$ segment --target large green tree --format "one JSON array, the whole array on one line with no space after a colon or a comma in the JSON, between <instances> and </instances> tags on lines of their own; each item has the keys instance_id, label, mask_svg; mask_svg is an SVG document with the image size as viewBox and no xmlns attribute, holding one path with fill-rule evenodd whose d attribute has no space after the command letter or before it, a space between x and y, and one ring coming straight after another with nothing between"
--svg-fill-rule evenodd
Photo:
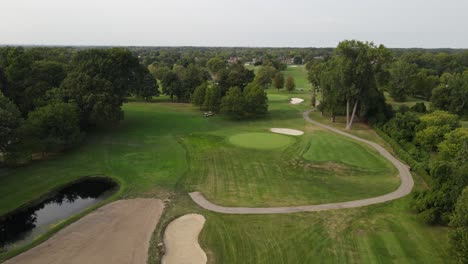
<instances>
[{"instance_id":1,"label":"large green tree","mask_svg":"<svg viewBox=\"0 0 468 264\"><path fill-rule=\"evenodd\" d=\"M206 91L208 88L209 87L208 82L205 82L199 86L195 89L191 99L193 104L200 107L201 109L203 106L203 104L205 100L205 97Z\"/></svg>"},{"instance_id":2,"label":"large green tree","mask_svg":"<svg viewBox=\"0 0 468 264\"><path fill-rule=\"evenodd\" d=\"M220 57L213 57L207 61L207 65L206 65L210 72L214 80L218 78L218 73L222 70L226 68L227 66L226 60Z\"/></svg>"},{"instance_id":3,"label":"large green tree","mask_svg":"<svg viewBox=\"0 0 468 264\"><path fill-rule=\"evenodd\" d=\"M221 112L226 114L232 117L237 119L241 118L244 114L245 108L245 101L244 96L240 88L238 87L231 87L221 101Z\"/></svg>"},{"instance_id":4,"label":"large green tree","mask_svg":"<svg viewBox=\"0 0 468 264\"><path fill-rule=\"evenodd\" d=\"M71 102L76 103L80 110L80 124L86 127L90 126L110 124L114 124L123 119L123 111L120 109L123 102L123 95L115 94L114 91L114 87L110 81L97 77L92 77L84 73L76 72L71 72L61 84L61 88L65 102Z\"/></svg>"},{"instance_id":5,"label":"large green tree","mask_svg":"<svg viewBox=\"0 0 468 264\"><path fill-rule=\"evenodd\" d=\"M263 87L254 82L246 86L244 90L245 107L244 110L247 115L254 116L262 115L267 113L268 109L268 100L267 95Z\"/></svg>"},{"instance_id":6,"label":"large green tree","mask_svg":"<svg viewBox=\"0 0 468 264\"><path fill-rule=\"evenodd\" d=\"M4 155L8 153L10 149L8 148L12 145L16 143L20 140L20 134L18 130L22 124L23 120L20 112L15 104L10 100L4 96L0 92L0 152L4 154Z\"/></svg>"},{"instance_id":7,"label":"large green tree","mask_svg":"<svg viewBox=\"0 0 468 264\"><path fill-rule=\"evenodd\" d=\"M390 72L389 87L388 87L390 95L396 101L400 102L405 101L407 95L410 94L413 89L415 79L417 72L417 64L412 64L400 59L393 62L390 68Z\"/></svg>"},{"instance_id":8,"label":"large green tree","mask_svg":"<svg viewBox=\"0 0 468 264\"><path fill-rule=\"evenodd\" d=\"M295 88L296 87L294 78L292 76L288 76L286 80L285 86L286 90L290 92L294 90Z\"/></svg>"},{"instance_id":9,"label":"large green tree","mask_svg":"<svg viewBox=\"0 0 468 264\"><path fill-rule=\"evenodd\" d=\"M280 90L280 89L284 88L285 81L283 73L282 73L279 71L277 71L273 79L273 85L276 89Z\"/></svg>"},{"instance_id":10,"label":"large green tree","mask_svg":"<svg viewBox=\"0 0 468 264\"><path fill-rule=\"evenodd\" d=\"M242 91L245 86L254 80L255 76L254 72L245 68L242 64L237 63L235 64L230 64L228 68L222 69L219 73L218 85L222 96L226 93L229 88L234 87L239 87Z\"/></svg>"},{"instance_id":11,"label":"large green tree","mask_svg":"<svg viewBox=\"0 0 468 264\"><path fill-rule=\"evenodd\" d=\"M212 111L218 112L220 108L221 100L222 96L221 95L221 91L218 85L212 85L208 87L207 88L205 92L205 99L203 104L203 108Z\"/></svg>"},{"instance_id":12,"label":"large green tree","mask_svg":"<svg viewBox=\"0 0 468 264\"><path fill-rule=\"evenodd\" d=\"M25 123L25 130L28 136L28 140L33 151L42 153L62 151L63 150L73 146L82 138L79 126L79 109L75 104L71 103L57 102L38 108L28 114L28 118Z\"/></svg>"},{"instance_id":13,"label":"large green tree","mask_svg":"<svg viewBox=\"0 0 468 264\"><path fill-rule=\"evenodd\" d=\"M468 113L468 71L466 71L462 74L447 74L442 77L440 85L432 91L431 103L437 108L444 110L449 111L456 114L463 115Z\"/></svg>"},{"instance_id":14,"label":"large green tree","mask_svg":"<svg viewBox=\"0 0 468 264\"><path fill-rule=\"evenodd\" d=\"M319 107L322 113L326 112L330 114L332 122L335 122L336 115L340 114L344 108L344 105L346 101L346 94L343 88L344 87L342 75L340 67L342 67L338 57L334 57L328 61L323 66L320 72L320 89L322 92L322 101Z\"/></svg>"},{"instance_id":15,"label":"large green tree","mask_svg":"<svg viewBox=\"0 0 468 264\"><path fill-rule=\"evenodd\" d=\"M313 88L312 99L312 106L314 107L318 106L316 105L317 99L317 93L320 89L320 85L321 75L324 70L325 64L325 62L315 62L317 63L310 64L308 71L308 81L312 84Z\"/></svg>"},{"instance_id":16,"label":"large green tree","mask_svg":"<svg viewBox=\"0 0 468 264\"><path fill-rule=\"evenodd\" d=\"M335 51L335 56L341 72L341 77L343 85L342 89L345 96L347 122L346 129L351 129L359 105L363 106L365 102L364 99L368 98L370 93L378 96L376 74L383 68L382 65L387 63L391 55L387 49L382 45L376 46L372 43L353 40L347 40L339 43ZM352 111L350 115L350 106L353 105ZM373 102L368 100L367 102Z\"/></svg>"},{"instance_id":17,"label":"large green tree","mask_svg":"<svg viewBox=\"0 0 468 264\"><path fill-rule=\"evenodd\" d=\"M255 78L255 82L256 82L261 86L265 88L267 88L271 85L277 71L273 66L262 66L257 72Z\"/></svg>"}]
</instances>

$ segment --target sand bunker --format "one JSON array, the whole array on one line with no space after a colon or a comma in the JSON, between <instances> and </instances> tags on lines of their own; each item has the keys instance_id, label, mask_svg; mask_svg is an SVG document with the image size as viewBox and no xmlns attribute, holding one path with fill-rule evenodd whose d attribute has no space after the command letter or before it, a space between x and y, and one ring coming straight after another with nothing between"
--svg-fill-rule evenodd
<instances>
[{"instance_id":1,"label":"sand bunker","mask_svg":"<svg viewBox=\"0 0 468 264\"><path fill-rule=\"evenodd\" d=\"M304 132L299 130L284 128L271 128L270 131L274 133L278 133L281 134L297 136L305 134L304 133Z\"/></svg>"},{"instance_id":2,"label":"sand bunker","mask_svg":"<svg viewBox=\"0 0 468 264\"><path fill-rule=\"evenodd\" d=\"M290 103L293 104L299 104L305 101L303 100L305 99L299 98L291 98Z\"/></svg>"},{"instance_id":3,"label":"sand bunker","mask_svg":"<svg viewBox=\"0 0 468 264\"><path fill-rule=\"evenodd\" d=\"M165 250L165 254L162 259L162 264L179 264L184 263L199 264L203 264L207 262L207 257L205 253L198 243L198 236L202 229L206 219L200 214L187 214L180 217L171 222L166 228L164 238Z\"/></svg>"},{"instance_id":4,"label":"sand bunker","mask_svg":"<svg viewBox=\"0 0 468 264\"><path fill-rule=\"evenodd\" d=\"M43 243L5 262L7 264L58 263L77 264L90 263L147 264L149 242L163 210L163 203L157 199L140 199L122 200L111 203L100 208L63 229Z\"/></svg>"}]
</instances>

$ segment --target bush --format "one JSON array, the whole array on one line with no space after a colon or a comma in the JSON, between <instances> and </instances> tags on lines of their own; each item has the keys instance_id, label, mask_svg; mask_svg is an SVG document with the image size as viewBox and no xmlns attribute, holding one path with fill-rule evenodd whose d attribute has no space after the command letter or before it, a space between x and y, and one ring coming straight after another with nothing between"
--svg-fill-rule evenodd
<instances>
[{"instance_id":1,"label":"bush","mask_svg":"<svg viewBox=\"0 0 468 264\"><path fill-rule=\"evenodd\" d=\"M427 111L427 109L424 103L422 102L418 102L410 108L412 109L410 110L420 113L426 113Z\"/></svg>"}]
</instances>

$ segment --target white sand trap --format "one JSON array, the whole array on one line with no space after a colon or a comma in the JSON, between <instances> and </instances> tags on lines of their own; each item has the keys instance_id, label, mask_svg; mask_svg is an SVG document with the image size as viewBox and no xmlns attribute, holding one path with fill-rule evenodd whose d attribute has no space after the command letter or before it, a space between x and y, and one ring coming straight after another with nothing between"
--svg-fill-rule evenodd
<instances>
[{"instance_id":1,"label":"white sand trap","mask_svg":"<svg viewBox=\"0 0 468 264\"><path fill-rule=\"evenodd\" d=\"M276 133L290 135L297 136L302 135L305 133L302 131L293 129L281 128L271 128L270 131Z\"/></svg>"},{"instance_id":2,"label":"white sand trap","mask_svg":"<svg viewBox=\"0 0 468 264\"><path fill-rule=\"evenodd\" d=\"M198 236L202 229L206 219L201 214L187 214L172 221L166 228L164 238L165 250L165 254L162 259L162 264L180 264L184 263L197 264L203 264L207 262L207 257L205 253L198 243Z\"/></svg>"},{"instance_id":3,"label":"white sand trap","mask_svg":"<svg viewBox=\"0 0 468 264\"><path fill-rule=\"evenodd\" d=\"M299 104L305 101L303 100L305 99L299 98L291 98L290 103L293 104Z\"/></svg>"}]
</instances>

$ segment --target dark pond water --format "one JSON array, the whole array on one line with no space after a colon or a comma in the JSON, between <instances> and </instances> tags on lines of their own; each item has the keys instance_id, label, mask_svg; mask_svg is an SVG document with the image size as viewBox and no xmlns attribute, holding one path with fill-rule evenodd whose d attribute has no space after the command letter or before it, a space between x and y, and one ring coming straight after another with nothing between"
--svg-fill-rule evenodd
<instances>
[{"instance_id":1,"label":"dark pond water","mask_svg":"<svg viewBox=\"0 0 468 264\"><path fill-rule=\"evenodd\" d=\"M6 250L23 245L31 241L40 234L43 234L60 221L70 217L99 202L107 198L117 190L117 184L109 179L101 178L88 178L65 187L45 200L40 201L35 205L22 209L16 211L10 214L0 217L0 249Z\"/></svg>"}]
</instances>

